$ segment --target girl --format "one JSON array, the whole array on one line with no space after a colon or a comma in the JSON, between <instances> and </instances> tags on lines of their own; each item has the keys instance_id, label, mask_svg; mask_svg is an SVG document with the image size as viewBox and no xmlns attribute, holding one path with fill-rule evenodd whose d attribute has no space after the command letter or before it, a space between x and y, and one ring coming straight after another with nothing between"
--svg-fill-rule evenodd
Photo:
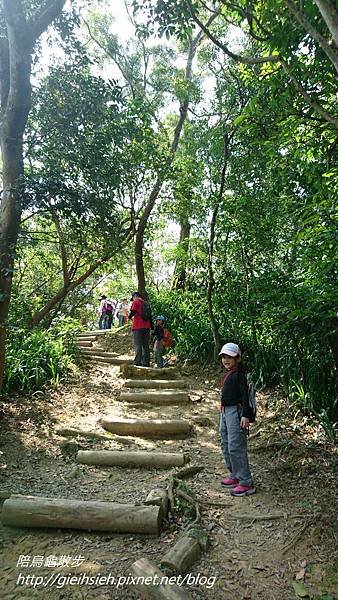
<instances>
[{"instance_id":1,"label":"girl","mask_svg":"<svg viewBox=\"0 0 338 600\"><path fill-rule=\"evenodd\" d=\"M229 477L221 481L221 485L230 489L231 496L243 496L255 493L255 489L253 483L248 461L247 448L247 432L249 425L249 408L246 378L240 364L241 358L241 351L237 344L227 343L222 348L219 354L222 359L222 363L227 372L223 381L221 396L221 421L220 426L221 446L225 462L229 470Z\"/></svg>"}]
</instances>

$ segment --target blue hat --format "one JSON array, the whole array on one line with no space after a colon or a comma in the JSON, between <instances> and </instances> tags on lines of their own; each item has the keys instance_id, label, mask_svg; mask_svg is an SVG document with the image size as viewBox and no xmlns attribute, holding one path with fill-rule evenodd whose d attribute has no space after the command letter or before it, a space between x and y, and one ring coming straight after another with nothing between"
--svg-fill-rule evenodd
<instances>
[{"instance_id":1,"label":"blue hat","mask_svg":"<svg viewBox=\"0 0 338 600\"><path fill-rule=\"evenodd\" d=\"M165 321L165 317L162 315L158 315L155 320L158 320Z\"/></svg>"}]
</instances>

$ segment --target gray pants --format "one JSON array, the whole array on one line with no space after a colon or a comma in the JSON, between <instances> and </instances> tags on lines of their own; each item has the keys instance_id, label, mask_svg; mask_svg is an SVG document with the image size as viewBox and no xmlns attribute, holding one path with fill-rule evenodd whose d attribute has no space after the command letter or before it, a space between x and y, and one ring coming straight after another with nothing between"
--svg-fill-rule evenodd
<instances>
[{"instance_id":1,"label":"gray pants","mask_svg":"<svg viewBox=\"0 0 338 600\"><path fill-rule=\"evenodd\" d=\"M138 366L143 366L150 367L150 356L149 343L150 329L139 329L133 330L133 334L135 354L134 364Z\"/></svg>"},{"instance_id":2,"label":"gray pants","mask_svg":"<svg viewBox=\"0 0 338 600\"><path fill-rule=\"evenodd\" d=\"M220 429L221 441L221 447L226 465L229 470L231 478L238 479L241 485L252 485L252 478L248 462L247 445L247 439L246 432L240 428L240 422L242 414L242 405L236 405L234 406L228 406L224 407L221 413Z\"/></svg>"},{"instance_id":3,"label":"gray pants","mask_svg":"<svg viewBox=\"0 0 338 600\"><path fill-rule=\"evenodd\" d=\"M154 346L154 347L155 360L157 367L162 368L164 365L164 361L163 356L165 352L165 348L160 340L156 340Z\"/></svg>"}]
</instances>

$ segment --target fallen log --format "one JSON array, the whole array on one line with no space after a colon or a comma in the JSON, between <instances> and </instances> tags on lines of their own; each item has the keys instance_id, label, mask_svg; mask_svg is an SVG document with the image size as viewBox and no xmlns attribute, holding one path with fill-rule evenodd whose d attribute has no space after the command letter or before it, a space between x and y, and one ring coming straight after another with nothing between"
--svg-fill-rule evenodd
<instances>
[{"instance_id":1,"label":"fallen log","mask_svg":"<svg viewBox=\"0 0 338 600\"><path fill-rule=\"evenodd\" d=\"M121 375L126 379L130 378L149 379L168 379L175 378L177 373L176 369L174 367L170 367L159 369L152 368L148 367L142 367L129 364L127 365L121 366L120 371Z\"/></svg>"},{"instance_id":2,"label":"fallen log","mask_svg":"<svg viewBox=\"0 0 338 600\"><path fill-rule=\"evenodd\" d=\"M170 390L164 390L154 391L150 390L148 391L126 392L121 392L119 400L134 403L148 403L154 405L159 405L163 404L167 405L176 404L186 403L190 401L188 393L184 391Z\"/></svg>"},{"instance_id":3,"label":"fallen log","mask_svg":"<svg viewBox=\"0 0 338 600\"><path fill-rule=\"evenodd\" d=\"M138 451L112 451L108 450L96 451L87 451L81 450L78 451L76 460L80 463L90 465L113 466L145 466L157 468L160 467L166 468L164 467L180 466L184 465L185 458L183 453L169 453Z\"/></svg>"},{"instance_id":4,"label":"fallen log","mask_svg":"<svg viewBox=\"0 0 338 600\"><path fill-rule=\"evenodd\" d=\"M115 434L159 438L184 437L190 433L191 429L191 424L185 420L165 420L158 419L154 420L140 419L121 419L103 418L99 420L99 424L105 429Z\"/></svg>"},{"instance_id":5,"label":"fallen log","mask_svg":"<svg viewBox=\"0 0 338 600\"><path fill-rule=\"evenodd\" d=\"M180 389L184 389L188 387L187 382L183 380L155 379L128 379L124 382L123 387L129 388L164 389L169 388Z\"/></svg>"},{"instance_id":6,"label":"fallen log","mask_svg":"<svg viewBox=\"0 0 338 600\"><path fill-rule=\"evenodd\" d=\"M144 503L146 505L156 505L161 507L163 516L165 518L168 516L169 502L167 490L160 488L156 488L151 490L148 495Z\"/></svg>"},{"instance_id":7,"label":"fallen log","mask_svg":"<svg viewBox=\"0 0 338 600\"><path fill-rule=\"evenodd\" d=\"M16 495L11 497L3 503L2 520L3 525L18 527L41 527L64 528L131 533L159 534L162 520L161 507L153 505L148 506L128 504L119 504L111 502L75 500L71 499L48 498Z\"/></svg>"},{"instance_id":8,"label":"fallen log","mask_svg":"<svg viewBox=\"0 0 338 600\"><path fill-rule=\"evenodd\" d=\"M161 560L161 565L171 574L185 574L190 568L201 556L201 549L200 545L196 539L187 535L183 535L169 551L165 554Z\"/></svg>"},{"instance_id":9,"label":"fallen log","mask_svg":"<svg viewBox=\"0 0 338 600\"><path fill-rule=\"evenodd\" d=\"M147 559L141 558L131 565L131 570L138 579L135 585L138 592L144 600L190 600L191 596L181 588L174 584L169 584L168 579L157 567L156 565Z\"/></svg>"}]
</instances>

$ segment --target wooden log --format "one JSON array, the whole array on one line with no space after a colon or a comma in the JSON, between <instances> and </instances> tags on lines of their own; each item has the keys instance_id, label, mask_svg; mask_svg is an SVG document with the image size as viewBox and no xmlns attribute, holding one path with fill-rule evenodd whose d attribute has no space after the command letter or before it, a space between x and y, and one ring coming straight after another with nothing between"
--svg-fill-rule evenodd
<instances>
[{"instance_id":1,"label":"wooden log","mask_svg":"<svg viewBox=\"0 0 338 600\"><path fill-rule=\"evenodd\" d=\"M2 524L17 527L41 527L64 528L99 531L108 531L130 533L136 533L159 534L162 516L160 506L148 505L119 504L111 502L75 500L71 499L49 498L17 495L5 500L2 513Z\"/></svg>"},{"instance_id":2,"label":"wooden log","mask_svg":"<svg viewBox=\"0 0 338 600\"><path fill-rule=\"evenodd\" d=\"M197 540L187 535L183 535L169 551L165 554L161 560L161 566L163 566L167 572L178 574L182 574L187 572L194 563L200 558L201 552L200 546Z\"/></svg>"},{"instance_id":3,"label":"wooden log","mask_svg":"<svg viewBox=\"0 0 338 600\"><path fill-rule=\"evenodd\" d=\"M104 435L96 432L86 431L68 428L61 428L54 430L56 434L63 437L82 437L101 440L106 441L112 441L117 442L123 444L130 444L131 442L129 438L124 438L121 436L115 436L111 434L110 436Z\"/></svg>"},{"instance_id":4,"label":"wooden log","mask_svg":"<svg viewBox=\"0 0 338 600\"><path fill-rule=\"evenodd\" d=\"M126 366L121 367L120 371L123 377L127 378L150 379L168 379L175 378L177 374L175 367L170 367L159 369L152 368L148 367L141 367L130 364Z\"/></svg>"},{"instance_id":5,"label":"wooden log","mask_svg":"<svg viewBox=\"0 0 338 600\"><path fill-rule=\"evenodd\" d=\"M110 357L106 355L107 353L104 355L90 354L87 352L86 353L82 352L82 356L87 358L87 359L99 362L111 364L119 366L126 364L132 363L132 359L127 358L115 357Z\"/></svg>"},{"instance_id":6,"label":"wooden log","mask_svg":"<svg viewBox=\"0 0 338 600\"><path fill-rule=\"evenodd\" d=\"M79 332L75 335L78 337L89 337L101 335L105 335L107 331L108 330L95 330L91 331L83 332Z\"/></svg>"},{"instance_id":7,"label":"wooden log","mask_svg":"<svg viewBox=\"0 0 338 600\"><path fill-rule=\"evenodd\" d=\"M83 451L79 450L77 454L77 462L89 465L114 466L131 466L164 467L162 468L184 465L185 458L183 453L169 453L138 451L112 451L108 450L96 451Z\"/></svg>"},{"instance_id":8,"label":"wooden log","mask_svg":"<svg viewBox=\"0 0 338 600\"><path fill-rule=\"evenodd\" d=\"M167 518L169 506L168 494L166 489L158 488L154 488L156 489L151 490L148 495L144 503L146 505L156 505L161 507L163 516L165 518Z\"/></svg>"},{"instance_id":9,"label":"wooden log","mask_svg":"<svg viewBox=\"0 0 338 600\"><path fill-rule=\"evenodd\" d=\"M185 534L189 537L194 538L198 543L202 551L202 552L206 552L208 548L209 544L209 538L207 532L200 527L190 526L186 532L185 530Z\"/></svg>"},{"instance_id":10,"label":"wooden log","mask_svg":"<svg viewBox=\"0 0 338 600\"><path fill-rule=\"evenodd\" d=\"M82 354L90 356L92 355L99 356L105 356L109 358L121 358L121 357L118 353L114 352L110 352L101 347L94 347L92 348L83 348L82 353Z\"/></svg>"},{"instance_id":11,"label":"wooden log","mask_svg":"<svg viewBox=\"0 0 338 600\"><path fill-rule=\"evenodd\" d=\"M107 435L103 435L99 433L95 432L86 431L69 428L60 428L55 430L56 434L63 437L76 437L78 436L83 437L108 441L114 440L114 437L108 437Z\"/></svg>"},{"instance_id":12,"label":"wooden log","mask_svg":"<svg viewBox=\"0 0 338 600\"><path fill-rule=\"evenodd\" d=\"M168 578L158 569L156 565L147 559L143 558L133 563L131 567L132 572L138 579L135 585L138 592L144 600L191 600L191 595L177 585L168 583Z\"/></svg>"},{"instance_id":13,"label":"wooden log","mask_svg":"<svg viewBox=\"0 0 338 600\"><path fill-rule=\"evenodd\" d=\"M99 424L105 429L115 434L158 438L184 437L189 434L191 430L191 426L189 422L185 420L145 419L134 419L112 418L103 418L99 420Z\"/></svg>"},{"instance_id":14,"label":"wooden log","mask_svg":"<svg viewBox=\"0 0 338 600\"><path fill-rule=\"evenodd\" d=\"M140 380L132 379L128 379L124 382L123 387L130 388L135 388L158 389L184 389L188 387L187 382L183 380L153 379L138 379Z\"/></svg>"},{"instance_id":15,"label":"wooden log","mask_svg":"<svg viewBox=\"0 0 338 600\"><path fill-rule=\"evenodd\" d=\"M149 390L145 391L120 392L119 401L124 401L132 403L145 403L155 405L172 405L190 402L190 399L188 393L184 391L172 390L160 390L158 391Z\"/></svg>"}]
</instances>

